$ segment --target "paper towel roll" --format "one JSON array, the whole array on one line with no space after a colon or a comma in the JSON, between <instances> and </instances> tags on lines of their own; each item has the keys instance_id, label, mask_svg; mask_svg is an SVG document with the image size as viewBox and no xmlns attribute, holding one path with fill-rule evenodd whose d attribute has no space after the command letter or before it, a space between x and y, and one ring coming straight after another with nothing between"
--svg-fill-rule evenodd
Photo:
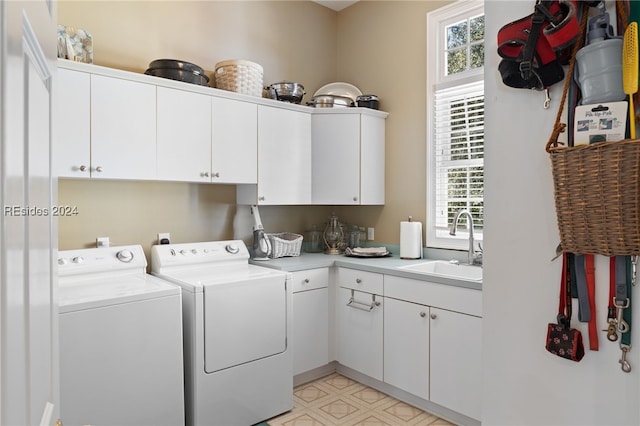
<instances>
[{"instance_id":1,"label":"paper towel roll","mask_svg":"<svg viewBox=\"0 0 640 426\"><path fill-rule=\"evenodd\" d=\"M403 259L417 259L422 258L422 222L406 221L402 221L400 224L400 257Z\"/></svg>"}]
</instances>

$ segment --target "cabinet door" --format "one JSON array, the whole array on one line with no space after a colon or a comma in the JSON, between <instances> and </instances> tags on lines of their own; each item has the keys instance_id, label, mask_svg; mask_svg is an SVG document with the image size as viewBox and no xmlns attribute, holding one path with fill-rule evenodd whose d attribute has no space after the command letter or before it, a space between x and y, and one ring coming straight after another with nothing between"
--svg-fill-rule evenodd
<instances>
[{"instance_id":1,"label":"cabinet door","mask_svg":"<svg viewBox=\"0 0 640 426\"><path fill-rule=\"evenodd\" d=\"M255 184L257 180L257 105L252 103L213 97L212 102L212 136L211 169L212 182L227 183Z\"/></svg>"},{"instance_id":2,"label":"cabinet door","mask_svg":"<svg viewBox=\"0 0 640 426\"><path fill-rule=\"evenodd\" d=\"M312 118L312 200L313 204L338 204L343 205L360 204L360 114L314 114Z\"/></svg>"},{"instance_id":3,"label":"cabinet door","mask_svg":"<svg viewBox=\"0 0 640 426\"><path fill-rule=\"evenodd\" d=\"M280 205L295 204L310 204L311 200L311 117L309 113L258 105L258 174L257 203L262 204Z\"/></svg>"},{"instance_id":4,"label":"cabinet door","mask_svg":"<svg viewBox=\"0 0 640 426\"><path fill-rule=\"evenodd\" d=\"M53 170L54 176L86 178L90 177L90 74L76 71L59 68L56 82L54 102L56 103L54 110L55 115L53 139L54 147L52 152Z\"/></svg>"},{"instance_id":5,"label":"cabinet door","mask_svg":"<svg viewBox=\"0 0 640 426\"><path fill-rule=\"evenodd\" d=\"M385 298L384 327L384 381L399 388L424 399L429 399L429 307L395 299Z\"/></svg>"},{"instance_id":6,"label":"cabinet door","mask_svg":"<svg viewBox=\"0 0 640 426\"><path fill-rule=\"evenodd\" d=\"M98 75L91 75L91 140L92 178L123 179L156 179L156 86L149 84Z\"/></svg>"},{"instance_id":7,"label":"cabinet door","mask_svg":"<svg viewBox=\"0 0 640 426\"><path fill-rule=\"evenodd\" d=\"M360 169L361 173L360 180L360 203L370 205L382 205L385 201L385 119L377 117L373 117L363 114L361 120L361 142Z\"/></svg>"},{"instance_id":8,"label":"cabinet door","mask_svg":"<svg viewBox=\"0 0 640 426\"><path fill-rule=\"evenodd\" d=\"M293 294L293 354L294 374L299 374L325 365L329 363L328 332L328 287L298 292Z\"/></svg>"},{"instance_id":9,"label":"cabinet door","mask_svg":"<svg viewBox=\"0 0 640 426\"><path fill-rule=\"evenodd\" d=\"M430 395L431 401L473 418L481 420L481 348L482 320L478 317L431 307L431 344Z\"/></svg>"},{"instance_id":10,"label":"cabinet door","mask_svg":"<svg viewBox=\"0 0 640 426\"><path fill-rule=\"evenodd\" d=\"M201 182L210 182L211 130L211 97L203 94L162 87L157 87L157 167L158 179L163 180Z\"/></svg>"},{"instance_id":11,"label":"cabinet door","mask_svg":"<svg viewBox=\"0 0 640 426\"><path fill-rule=\"evenodd\" d=\"M378 380L383 380L383 298L378 295L375 299L378 304L370 310L365 306L372 303L372 294L357 291L353 291L355 301L363 303L348 305L352 290L339 287L337 293L337 305L338 320L336 333L338 338L337 345L339 363Z\"/></svg>"}]
</instances>

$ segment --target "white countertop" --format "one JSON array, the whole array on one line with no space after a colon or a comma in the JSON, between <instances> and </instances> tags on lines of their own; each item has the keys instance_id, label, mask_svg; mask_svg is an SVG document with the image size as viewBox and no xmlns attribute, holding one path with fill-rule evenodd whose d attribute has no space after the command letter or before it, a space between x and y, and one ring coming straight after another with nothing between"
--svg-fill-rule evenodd
<instances>
[{"instance_id":1,"label":"white countertop","mask_svg":"<svg viewBox=\"0 0 640 426\"><path fill-rule=\"evenodd\" d=\"M384 274L437 283L473 289L482 290L482 282L448 278L412 272L397 268L436 259L424 259L408 260L402 259L396 254L387 257L377 258L365 258L349 257L342 255L329 255L321 253L303 253L299 256L264 260L249 260L252 264L290 272L326 267L343 267Z\"/></svg>"}]
</instances>

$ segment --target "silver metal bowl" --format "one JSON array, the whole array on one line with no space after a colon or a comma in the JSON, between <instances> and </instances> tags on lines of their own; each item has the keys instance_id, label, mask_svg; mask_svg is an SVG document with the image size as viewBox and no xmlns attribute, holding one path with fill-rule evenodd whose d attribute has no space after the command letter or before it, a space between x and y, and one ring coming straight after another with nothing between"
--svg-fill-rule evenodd
<instances>
[{"instance_id":1,"label":"silver metal bowl","mask_svg":"<svg viewBox=\"0 0 640 426\"><path fill-rule=\"evenodd\" d=\"M303 85L299 83L283 81L269 85L271 86L264 87L270 98L282 101L298 104L302 102L303 97L306 93Z\"/></svg>"}]
</instances>

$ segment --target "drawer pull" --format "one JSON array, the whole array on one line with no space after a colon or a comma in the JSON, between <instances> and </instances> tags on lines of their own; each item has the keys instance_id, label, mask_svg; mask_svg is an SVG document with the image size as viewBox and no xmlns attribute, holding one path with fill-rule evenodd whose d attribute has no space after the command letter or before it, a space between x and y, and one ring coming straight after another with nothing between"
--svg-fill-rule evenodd
<instances>
[{"instance_id":1,"label":"drawer pull","mask_svg":"<svg viewBox=\"0 0 640 426\"><path fill-rule=\"evenodd\" d=\"M426 312L422 311L421 311L419 315L423 318L426 317Z\"/></svg>"},{"instance_id":2,"label":"drawer pull","mask_svg":"<svg viewBox=\"0 0 640 426\"><path fill-rule=\"evenodd\" d=\"M375 300L375 295L372 295L372 299L371 303L368 303L356 300L354 296L354 290L351 290L351 296L348 303L345 305L352 308L362 310L368 312L372 311L375 307L380 305L380 302Z\"/></svg>"},{"instance_id":3,"label":"drawer pull","mask_svg":"<svg viewBox=\"0 0 640 426\"><path fill-rule=\"evenodd\" d=\"M362 283L362 280L360 278L356 278L355 282L356 280L356 284L357 282L358 284Z\"/></svg>"},{"instance_id":4,"label":"drawer pull","mask_svg":"<svg viewBox=\"0 0 640 426\"><path fill-rule=\"evenodd\" d=\"M310 282L309 278L305 278L304 281L304 283L308 284Z\"/></svg>"}]
</instances>

